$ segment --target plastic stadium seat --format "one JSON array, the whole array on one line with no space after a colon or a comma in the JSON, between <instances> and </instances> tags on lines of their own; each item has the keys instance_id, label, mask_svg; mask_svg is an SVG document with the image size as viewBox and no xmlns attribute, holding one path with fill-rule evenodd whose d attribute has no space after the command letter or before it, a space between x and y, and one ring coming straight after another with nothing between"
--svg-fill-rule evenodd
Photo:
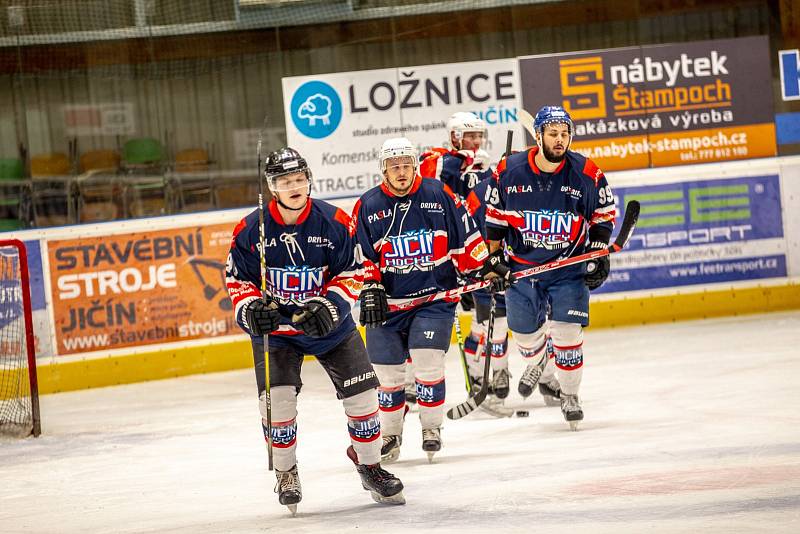
<instances>
[{"instance_id":1,"label":"plastic stadium seat","mask_svg":"<svg viewBox=\"0 0 800 534\"><path fill-rule=\"evenodd\" d=\"M115 172L119 169L120 163L120 157L119 153L113 150L95 150L86 152L80 156L79 165L81 173L96 170L101 170Z\"/></svg>"},{"instance_id":2,"label":"plastic stadium seat","mask_svg":"<svg viewBox=\"0 0 800 534\"><path fill-rule=\"evenodd\" d=\"M158 140L151 138L138 138L127 141L123 147L122 159L126 168L145 167L150 167L160 165L164 158L164 153L161 144Z\"/></svg>"},{"instance_id":3,"label":"plastic stadium seat","mask_svg":"<svg viewBox=\"0 0 800 534\"><path fill-rule=\"evenodd\" d=\"M12 158L0 158L0 179L19 180L24 179L24 167L23 163L20 159Z\"/></svg>"},{"instance_id":4,"label":"plastic stadium seat","mask_svg":"<svg viewBox=\"0 0 800 534\"><path fill-rule=\"evenodd\" d=\"M179 151L175 157L175 172L195 172L208 170L210 162L209 153L204 149L196 148Z\"/></svg>"},{"instance_id":5,"label":"plastic stadium seat","mask_svg":"<svg viewBox=\"0 0 800 534\"><path fill-rule=\"evenodd\" d=\"M54 153L42 154L31 157L31 177L65 176L71 174L71 162L65 153Z\"/></svg>"}]
</instances>

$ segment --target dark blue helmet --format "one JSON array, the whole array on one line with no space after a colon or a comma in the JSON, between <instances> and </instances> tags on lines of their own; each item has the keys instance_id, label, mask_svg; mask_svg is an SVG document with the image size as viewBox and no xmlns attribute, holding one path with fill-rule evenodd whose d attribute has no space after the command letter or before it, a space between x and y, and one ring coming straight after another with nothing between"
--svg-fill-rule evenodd
<instances>
[{"instance_id":1,"label":"dark blue helmet","mask_svg":"<svg viewBox=\"0 0 800 534\"><path fill-rule=\"evenodd\" d=\"M534 118L534 131L535 131L541 134L545 125L550 124L567 124L569 135L573 135L573 122L568 112L562 106L544 106L539 110Z\"/></svg>"}]
</instances>

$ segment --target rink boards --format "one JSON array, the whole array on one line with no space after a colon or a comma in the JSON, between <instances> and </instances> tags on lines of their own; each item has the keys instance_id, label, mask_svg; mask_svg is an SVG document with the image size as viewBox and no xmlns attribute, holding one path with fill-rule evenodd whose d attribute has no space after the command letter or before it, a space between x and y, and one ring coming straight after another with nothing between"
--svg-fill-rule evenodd
<instances>
[{"instance_id":1,"label":"rink boards","mask_svg":"<svg viewBox=\"0 0 800 534\"><path fill-rule=\"evenodd\" d=\"M222 276L231 230L250 209L240 209L19 232L13 234L27 242L41 391L47 393L242 368L253 365L249 343L233 320ZM612 277L591 299L591 325L598 328L800 308L800 156L611 173L607 174L620 206L634 198L642 203L642 216L629 248L612 257ZM332 201L349 211L355 201L354 197ZM461 317L466 331L469 317Z\"/></svg>"}]
</instances>

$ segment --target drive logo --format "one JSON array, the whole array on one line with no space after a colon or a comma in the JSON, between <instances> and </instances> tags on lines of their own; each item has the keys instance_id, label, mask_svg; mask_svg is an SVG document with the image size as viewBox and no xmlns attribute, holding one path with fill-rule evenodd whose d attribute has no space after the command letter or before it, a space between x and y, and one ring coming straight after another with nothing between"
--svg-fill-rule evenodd
<instances>
[{"instance_id":1,"label":"drive logo","mask_svg":"<svg viewBox=\"0 0 800 534\"><path fill-rule=\"evenodd\" d=\"M341 100L333 87L324 82L315 80L304 83L297 89L292 97L290 107L292 121L300 133L312 139L322 139L332 134L341 122L342 114L342 105Z\"/></svg>"},{"instance_id":2,"label":"drive logo","mask_svg":"<svg viewBox=\"0 0 800 534\"><path fill-rule=\"evenodd\" d=\"M290 301L302 301L319 294L319 290L324 284L324 267L313 268L305 266L294 266L285 268L269 267L268 277L271 292L276 299L283 302Z\"/></svg>"},{"instance_id":3,"label":"drive logo","mask_svg":"<svg viewBox=\"0 0 800 534\"><path fill-rule=\"evenodd\" d=\"M779 55L780 72L782 99L786 101L793 100L800 100L800 50L795 49L793 50L780 50Z\"/></svg>"},{"instance_id":4,"label":"drive logo","mask_svg":"<svg viewBox=\"0 0 800 534\"><path fill-rule=\"evenodd\" d=\"M429 230L416 230L407 232L398 236L389 236L383 246L382 265L391 272L409 272L415 269L425 271L432 270L434 265L434 233Z\"/></svg>"},{"instance_id":5,"label":"drive logo","mask_svg":"<svg viewBox=\"0 0 800 534\"><path fill-rule=\"evenodd\" d=\"M565 59L559 61L559 66L562 96L564 97L563 106L570 114L573 120L593 119L606 117L606 99L603 70L602 57L598 56L592 56L576 59Z\"/></svg>"},{"instance_id":6,"label":"drive logo","mask_svg":"<svg viewBox=\"0 0 800 534\"><path fill-rule=\"evenodd\" d=\"M527 211L522 212L524 224L520 231L526 244L539 248L556 249L565 247L580 234L582 219L579 215L549 210Z\"/></svg>"}]
</instances>

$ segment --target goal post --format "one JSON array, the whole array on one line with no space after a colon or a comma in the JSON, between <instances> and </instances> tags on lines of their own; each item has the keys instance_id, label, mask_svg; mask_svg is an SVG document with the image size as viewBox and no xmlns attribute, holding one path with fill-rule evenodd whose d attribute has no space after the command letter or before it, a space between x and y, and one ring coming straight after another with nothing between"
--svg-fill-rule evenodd
<instances>
[{"instance_id":1,"label":"goal post","mask_svg":"<svg viewBox=\"0 0 800 534\"><path fill-rule=\"evenodd\" d=\"M41 433L34 335L26 248L22 241L15 239L0 239L0 436L26 437L30 435L37 436Z\"/></svg>"}]
</instances>

